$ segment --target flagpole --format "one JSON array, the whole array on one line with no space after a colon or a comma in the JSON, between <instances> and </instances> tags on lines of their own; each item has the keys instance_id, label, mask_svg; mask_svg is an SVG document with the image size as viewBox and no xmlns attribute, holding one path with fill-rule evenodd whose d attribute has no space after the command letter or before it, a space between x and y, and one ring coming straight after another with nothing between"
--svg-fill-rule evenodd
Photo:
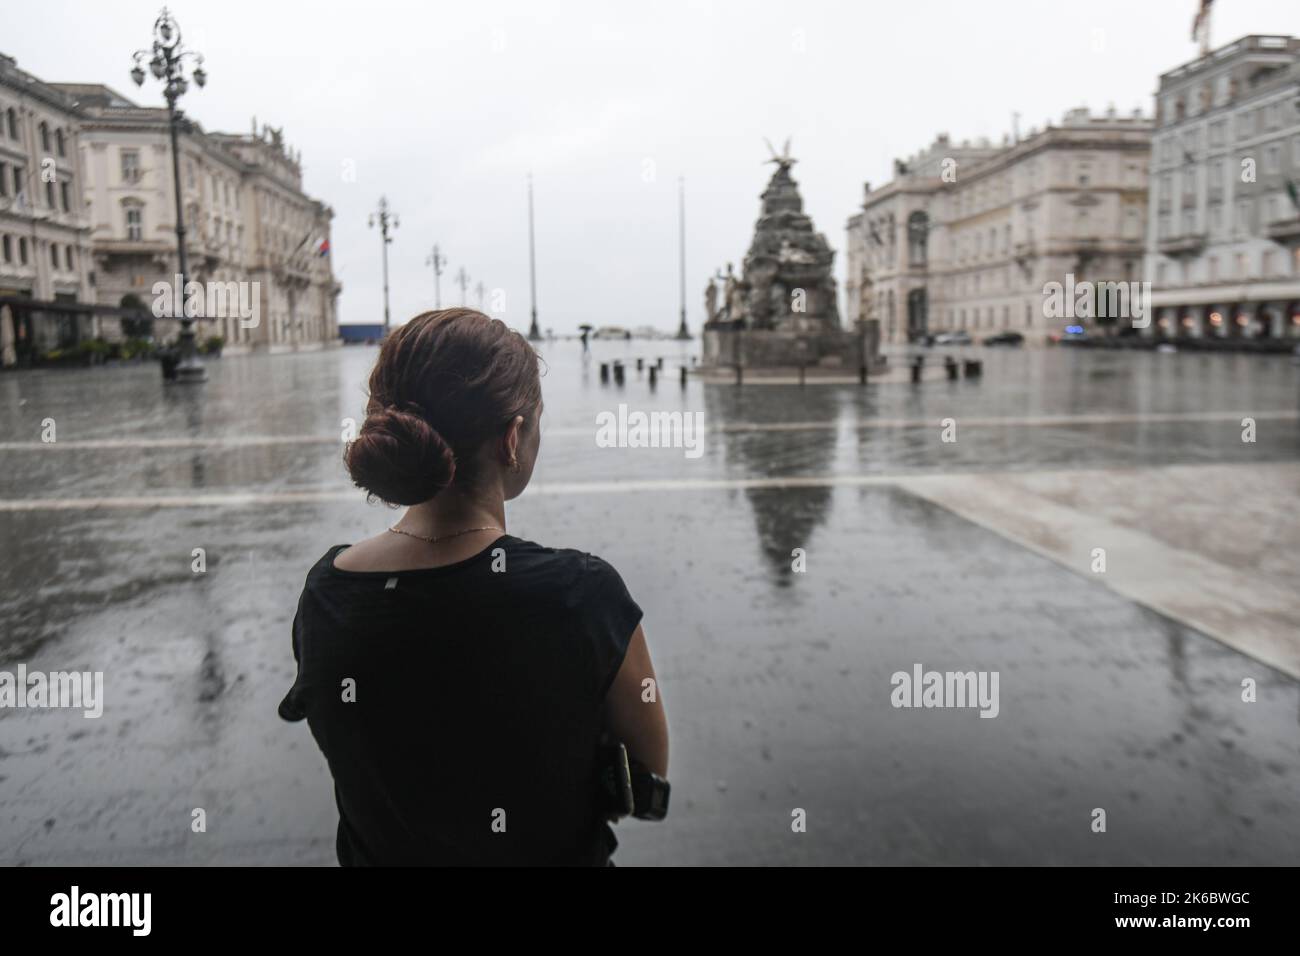
<instances>
[{"instance_id":1,"label":"flagpole","mask_svg":"<svg viewBox=\"0 0 1300 956\"><path fill-rule=\"evenodd\" d=\"M537 319L536 298L534 221L532 172L528 176L528 208L529 242L530 294L531 321L528 337L530 341L539 341L541 337Z\"/></svg>"},{"instance_id":2,"label":"flagpole","mask_svg":"<svg viewBox=\"0 0 1300 956\"><path fill-rule=\"evenodd\" d=\"M684 186L684 177L679 176L678 182L679 188L679 261L680 323L676 339L684 341L691 339L686 320L686 289L685 278L686 264L685 241Z\"/></svg>"}]
</instances>

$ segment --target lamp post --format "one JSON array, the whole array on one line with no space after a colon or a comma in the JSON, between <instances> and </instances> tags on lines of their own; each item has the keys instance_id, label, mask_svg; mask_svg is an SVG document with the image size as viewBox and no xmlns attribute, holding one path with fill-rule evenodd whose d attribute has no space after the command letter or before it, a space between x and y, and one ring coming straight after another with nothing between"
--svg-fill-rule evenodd
<instances>
[{"instance_id":1,"label":"lamp post","mask_svg":"<svg viewBox=\"0 0 1300 956\"><path fill-rule=\"evenodd\" d=\"M535 264L534 222L533 203L533 186L531 172L528 178L528 206L529 240L530 294L531 321L528 337L530 341L541 341L541 335L537 320L536 297Z\"/></svg>"},{"instance_id":2,"label":"lamp post","mask_svg":"<svg viewBox=\"0 0 1300 956\"><path fill-rule=\"evenodd\" d=\"M385 335L390 325L388 263L387 246L393 241L389 234L390 226L394 231L400 224L397 214L391 211L385 197L381 196L376 212L370 213L369 222L370 229L378 225L380 229L381 237L383 279L384 323Z\"/></svg>"},{"instance_id":3,"label":"lamp post","mask_svg":"<svg viewBox=\"0 0 1300 956\"><path fill-rule=\"evenodd\" d=\"M149 72L163 83L168 112L175 195L176 232L178 248L179 297L184 300L187 281L187 254L185 242L186 233L179 166L178 133L184 116L176 105L179 98L187 91L189 83L185 75L183 61L190 56L195 60L191 73L192 80L201 88L205 86L207 77L201 55L183 48L180 27L164 7L154 25L154 40L151 48L137 51L133 57L135 63L130 75L138 87L143 85L146 76L141 61L148 57ZM179 361L175 370L175 381L188 384L201 383L206 380L206 372L198 358L192 317L188 317L182 309L179 339Z\"/></svg>"},{"instance_id":4,"label":"lamp post","mask_svg":"<svg viewBox=\"0 0 1300 956\"><path fill-rule=\"evenodd\" d=\"M426 265L432 266L435 276L435 308L441 310L440 297L440 278L443 268L447 263L446 258L440 253L439 246L435 243L431 254L426 261Z\"/></svg>"},{"instance_id":5,"label":"lamp post","mask_svg":"<svg viewBox=\"0 0 1300 956\"><path fill-rule=\"evenodd\" d=\"M675 337L679 340L686 341L691 339L686 320L686 282L685 278L686 264L685 241L684 188L684 177L679 177L679 242L680 266L679 273L680 295L680 322L679 329Z\"/></svg>"}]
</instances>

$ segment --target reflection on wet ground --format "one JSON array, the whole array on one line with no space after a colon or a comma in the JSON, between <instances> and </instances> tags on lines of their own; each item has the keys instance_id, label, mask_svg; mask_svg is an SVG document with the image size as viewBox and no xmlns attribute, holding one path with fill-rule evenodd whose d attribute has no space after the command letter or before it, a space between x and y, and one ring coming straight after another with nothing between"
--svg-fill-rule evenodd
<instances>
[{"instance_id":1,"label":"reflection on wet ground","mask_svg":"<svg viewBox=\"0 0 1300 956\"><path fill-rule=\"evenodd\" d=\"M644 610L674 732L674 811L666 824L621 826L620 862L971 863L1296 863L1300 840L1293 798L1300 780L1300 683L935 505L889 485L748 486L746 480L1134 468L1181 464L1249 465L1300 459L1299 370L1284 359L1055 351L989 352L983 380L906 386L677 386L678 343L606 344L585 364L574 342L547 346L546 415L537 483L509 512L514 534L601 553L619 568ZM0 667L104 670L107 704L99 721L57 711L0 710L0 862L331 862L335 816L327 772L307 733L274 717L291 673L287 629L305 569L330 545L374 533L392 514L350 492L340 459L344 418L360 418L370 349L218 360L201 390L162 389L152 367L0 376L0 526L9 545L0 561ZM640 409L701 410L710 429L699 460L674 449L596 449L593 418L621 401ZM894 709L888 702L893 671L932 668L1001 672L1001 714L985 721L975 711ZM601 385L594 362L614 354L664 356L669 370L654 392L633 370L623 390ZM584 494L581 483L647 481L657 489ZM189 833L190 810L207 809L209 834ZM1258 442L1242 443L1240 416L1258 418ZM807 810L808 833L791 833L792 809ZM940 421L955 418L958 441L940 442ZM1242 678L1258 681L1257 702L1241 702ZM56 445L39 444L45 418L56 421ZM1108 833L1090 831L1096 807L1107 809ZM111 508L77 504L91 498L135 498ZM318 501L289 502L294 491L324 491ZM792 549L806 552L807 572L792 571ZM249 495L234 505L203 498L217 493ZM203 548L206 571L193 572L194 549Z\"/></svg>"}]
</instances>

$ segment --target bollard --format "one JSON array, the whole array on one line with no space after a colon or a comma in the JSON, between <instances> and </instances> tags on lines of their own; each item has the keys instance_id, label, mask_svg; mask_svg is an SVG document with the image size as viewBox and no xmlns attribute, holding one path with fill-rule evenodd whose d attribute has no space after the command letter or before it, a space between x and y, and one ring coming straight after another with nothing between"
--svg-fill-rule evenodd
<instances>
[{"instance_id":1,"label":"bollard","mask_svg":"<svg viewBox=\"0 0 1300 956\"><path fill-rule=\"evenodd\" d=\"M651 390L655 389L657 382L657 374L658 370L656 366L652 365L649 369L649 376L648 383Z\"/></svg>"},{"instance_id":2,"label":"bollard","mask_svg":"<svg viewBox=\"0 0 1300 956\"><path fill-rule=\"evenodd\" d=\"M959 368L956 360L951 356L946 356L944 362L948 380L957 380ZM969 366L969 362L966 364Z\"/></svg>"},{"instance_id":3,"label":"bollard","mask_svg":"<svg viewBox=\"0 0 1300 956\"><path fill-rule=\"evenodd\" d=\"M643 371L644 367L644 360L641 356L636 359L636 368L638 372Z\"/></svg>"},{"instance_id":4,"label":"bollard","mask_svg":"<svg viewBox=\"0 0 1300 956\"><path fill-rule=\"evenodd\" d=\"M615 383L620 387L624 385L624 367L621 362L615 362L613 371Z\"/></svg>"},{"instance_id":5,"label":"bollard","mask_svg":"<svg viewBox=\"0 0 1300 956\"><path fill-rule=\"evenodd\" d=\"M680 384L683 389L685 389L687 385L688 372L687 367L684 365L680 367Z\"/></svg>"},{"instance_id":6,"label":"bollard","mask_svg":"<svg viewBox=\"0 0 1300 956\"><path fill-rule=\"evenodd\" d=\"M966 359L964 365L965 377L969 378L982 377L982 360Z\"/></svg>"},{"instance_id":7,"label":"bollard","mask_svg":"<svg viewBox=\"0 0 1300 956\"><path fill-rule=\"evenodd\" d=\"M610 377L610 370L609 363L603 361L600 365L600 379L602 384L608 384Z\"/></svg>"},{"instance_id":8,"label":"bollard","mask_svg":"<svg viewBox=\"0 0 1300 956\"><path fill-rule=\"evenodd\" d=\"M917 356L912 360L911 373L911 383L919 383L921 380L922 370L924 363L924 356Z\"/></svg>"}]
</instances>

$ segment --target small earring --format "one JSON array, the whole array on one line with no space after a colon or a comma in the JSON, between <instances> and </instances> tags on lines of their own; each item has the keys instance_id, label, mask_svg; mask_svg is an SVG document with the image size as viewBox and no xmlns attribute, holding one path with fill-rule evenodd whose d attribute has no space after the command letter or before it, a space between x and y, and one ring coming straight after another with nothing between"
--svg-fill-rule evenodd
<instances>
[{"instance_id":1,"label":"small earring","mask_svg":"<svg viewBox=\"0 0 1300 956\"><path fill-rule=\"evenodd\" d=\"M509 464L512 473L518 473L520 470L520 464L517 458L512 458Z\"/></svg>"}]
</instances>

